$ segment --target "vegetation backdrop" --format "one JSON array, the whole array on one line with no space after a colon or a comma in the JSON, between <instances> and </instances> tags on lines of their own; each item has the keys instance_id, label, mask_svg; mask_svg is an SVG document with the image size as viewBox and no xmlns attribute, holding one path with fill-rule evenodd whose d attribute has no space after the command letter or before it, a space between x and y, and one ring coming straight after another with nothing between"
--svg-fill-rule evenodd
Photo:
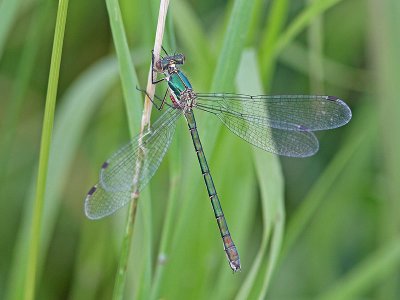
<instances>
[{"instance_id":1,"label":"vegetation backdrop","mask_svg":"<svg viewBox=\"0 0 400 300\"><path fill-rule=\"evenodd\" d=\"M318 133L321 149L315 156L303 159L282 158L254 149L220 126L212 117L198 112L198 127L231 232L241 255L243 270L234 275L227 263L187 128L183 121L179 122L174 140L160 168L139 200L125 293L128 299L399 299L400 228L400 117L398 91L400 76L400 2L396 0L249 0L171 0L163 44L168 50L186 53L186 63L183 69L197 91L212 92L225 91L255 94L333 94L345 100L353 111L353 121L340 129ZM133 67L120 68L115 53L122 42L112 34L110 23L118 10L118 1L71 1L68 10L59 79L49 75L49 69L58 3L50 0L0 0L0 260L0 299L21 299L25 288L26 269L30 264L29 245L37 178L42 123L49 80L58 87L57 102L44 203L41 233L33 237L39 244L36 299L110 299L112 295L127 211L122 209L112 216L98 221L89 221L83 213L83 202L88 189L96 182L102 162L130 138L130 132L138 132L143 98L134 86L146 87L159 5L159 0L119 0ZM137 75L137 82L131 82L131 93L120 88L130 73ZM160 115L154 110L153 121Z\"/></svg>"}]
</instances>

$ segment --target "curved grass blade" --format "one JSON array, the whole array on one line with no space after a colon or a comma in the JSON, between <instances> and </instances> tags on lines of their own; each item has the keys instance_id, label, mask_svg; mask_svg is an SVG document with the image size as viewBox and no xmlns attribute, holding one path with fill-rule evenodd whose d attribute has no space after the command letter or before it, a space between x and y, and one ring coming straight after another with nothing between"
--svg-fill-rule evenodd
<instances>
[{"instance_id":1,"label":"curved grass blade","mask_svg":"<svg viewBox=\"0 0 400 300\"><path fill-rule=\"evenodd\" d=\"M24 299L33 299L35 296L36 281L41 237L41 228L44 216L44 203L49 166L49 161L51 145L51 139L53 128L55 109L58 87L65 28L69 0L60 0L57 13L54 36L47 90L40 147L38 171L36 187L35 197L29 242L28 263L25 270Z\"/></svg>"},{"instance_id":2,"label":"curved grass blade","mask_svg":"<svg viewBox=\"0 0 400 300\"><path fill-rule=\"evenodd\" d=\"M103 165L100 172L100 179L98 184L91 188L85 200L85 213L89 219L98 219L111 214L126 204L132 199L131 195L134 186L136 191L141 191L155 173L159 166L171 142L174 133L176 121L182 112L180 110L169 108L150 128L147 132L132 139L132 141L123 147L113 155ZM138 178L135 178L137 161L142 161L141 171Z\"/></svg>"},{"instance_id":3,"label":"curved grass blade","mask_svg":"<svg viewBox=\"0 0 400 300\"><path fill-rule=\"evenodd\" d=\"M262 211L263 219L263 227L260 245L245 280L241 286L235 299L265 299L265 295L269 286L272 275L276 267L283 237L285 220L284 197L284 180L279 159L276 155L269 155L254 149L253 153L253 157L261 194ZM239 91L254 92L262 93L262 86L258 68L259 64L254 50L248 50L243 54L237 78L237 84Z\"/></svg>"},{"instance_id":4,"label":"curved grass blade","mask_svg":"<svg viewBox=\"0 0 400 300\"><path fill-rule=\"evenodd\" d=\"M329 193L329 189L337 188L334 183L345 171L346 166L351 162L355 155L359 155L360 149L370 149L372 144L371 140L376 134L375 132L378 127L376 118L371 118L372 112L369 106L365 110L357 114L358 119L354 120L355 123L352 125L353 131L348 138L348 142L343 143L345 146L337 152L335 156L318 179L305 197L301 205L293 215L287 225L285 238L279 260L282 261L288 256L288 252L292 249L297 241L307 228L322 202L326 199L326 195Z\"/></svg>"},{"instance_id":5,"label":"curved grass blade","mask_svg":"<svg viewBox=\"0 0 400 300\"><path fill-rule=\"evenodd\" d=\"M41 246L37 277L40 281L44 261L43 257L47 255L51 236L53 236L55 225L58 219L62 192L68 177L68 172L73 164L74 155L79 147L83 132L88 125L90 118L109 89L115 82L118 70L116 62L112 56L101 60L86 70L70 87L63 96L58 107L54 131L49 165L48 178L44 211ZM28 237L31 225L31 204L24 207L22 222L17 238L12 261L12 267L8 275L7 294L4 299L23 299L23 266L26 262L28 247ZM31 181L29 195L32 195L35 181ZM27 203L33 202L32 197L27 197Z\"/></svg>"},{"instance_id":6,"label":"curved grass blade","mask_svg":"<svg viewBox=\"0 0 400 300\"><path fill-rule=\"evenodd\" d=\"M387 279L395 277L400 265L400 238L394 238L394 239L386 242L371 254L332 284L332 286L316 298L320 300L347 299L354 299L361 298L371 290L374 286L387 283Z\"/></svg>"},{"instance_id":7,"label":"curved grass blade","mask_svg":"<svg viewBox=\"0 0 400 300\"><path fill-rule=\"evenodd\" d=\"M303 30L317 17L320 16L332 7L343 0L318 0L307 6L303 10L296 18L295 17L282 33L276 41L273 51L273 55L277 55Z\"/></svg>"},{"instance_id":8,"label":"curved grass blade","mask_svg":"<svg viewBox=\"0 0 400 300\"><path fill-rule=\"evenodd\" d=\"M368 70L363 70L359 68L348 66L325 56L322 56L322 64L325 70L323 79L321 76L319 79L324 81L328 84L354 91L364 91L371 75ZM293 41L281 51L279 61L300 73L318 78L319 74L315 74L314 70L309 68L309 64L308 59L311 54L309 49L301 44L300 42Z\"/></svg>"}]
</instances>

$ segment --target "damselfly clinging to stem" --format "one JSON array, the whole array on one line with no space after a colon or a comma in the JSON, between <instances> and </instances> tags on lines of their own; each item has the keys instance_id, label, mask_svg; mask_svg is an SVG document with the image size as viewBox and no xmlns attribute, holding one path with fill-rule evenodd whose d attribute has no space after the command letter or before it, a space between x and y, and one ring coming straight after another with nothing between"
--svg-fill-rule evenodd
<instances>
[{"instance_id":1,"label":"damselfly clinging to stem","mask_svg":"<svg viewBox=\"0 0 400 300\"><path fill-rule=\"evenodd\" d=\"M161 110L165 104L169 107L144 134L138 136L111 156L102 166L98 182L88 193L85 202L85 212L88 218L97 219L110 215L130 201L133 194L144 188L159 166L172 140L177 120L182 114L186 119L195 149L223 242L225 251L232 271L238 271L241 267L238 252L232 240L211 175L200 140L194 115L194 109L207 112L218 117L231 131L249 143L262 149L280 155L295 157L306 157L315 154L318 149L318 140L312 132L336 128L348 123L351 118L351 110L342 100L332 96L285 95L275 96L255 96L227 93L195 93L189 81L179 68L186 61L183 54L170 55L164 50L166 55L155 62L152 56L153 71L157 74L162 74L162 78L158 80L153 76L153 85L165 81L169 84L166 92L161 103L157 108ZM168 93L172 104L166 102Z\"/></svg>"}]
</instances>

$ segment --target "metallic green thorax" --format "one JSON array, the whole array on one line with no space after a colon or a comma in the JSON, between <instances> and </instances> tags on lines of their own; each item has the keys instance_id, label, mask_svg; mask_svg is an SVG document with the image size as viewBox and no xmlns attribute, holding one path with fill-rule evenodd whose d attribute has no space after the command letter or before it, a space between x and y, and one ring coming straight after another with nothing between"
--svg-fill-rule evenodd
<instances>
[{"instance_id":1,"label":"metallic green thorax","mask_svg":"<svg viewBox=\"0 0 400 300\"><path fill-rule=\"evenodd\" d=\"M168 85L171 90L172 90L178 101L180 97L182 92L188 88L188 89L192 89L192 87L186 76L180 71L176 71L178 72L171 74L168 78Z\"/></svg>"}]
</instances>

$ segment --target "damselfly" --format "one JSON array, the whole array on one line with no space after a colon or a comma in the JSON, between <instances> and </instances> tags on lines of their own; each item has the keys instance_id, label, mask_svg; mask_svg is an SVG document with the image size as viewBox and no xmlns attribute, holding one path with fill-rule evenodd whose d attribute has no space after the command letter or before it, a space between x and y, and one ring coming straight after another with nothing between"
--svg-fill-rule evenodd
<instances>
[{"instance_id":1,"label":"damselfly","mask_svg":"<svg viewBox=\"0 0 400 300\"><path fill-rule=\"evenodd\" d=\"M85 213L88 218L97 219L110 215L130 201L135 193L143 189L157 170L172 140L177 120L182 114L186 119L208 193L223 242L225 252L232 270L237 272L241 267L238 252L230 234L210 172L200 140L193 111L196 109L207 112L218 117L231 131L249 143L262 149L280 155L295 157L307 157L316 153L319 145L313 131L337 128L348 123L352 116L350 108L341 100L332 96L285 95L275 96L253 96L229 93L195 93L189 81L179 68L185 61L185 56L181 54L170 55L164 50L166 55L155 62L152 56L153 84L167 81L168 87L165 94L160 105L155 107L162 109L165 104L169 107L144 134L138 136L111 156L102 166L99 177L99 182L88 192L85 202ZM161 79L154 78L154 73L163 75ZM167 93L170 97L171 104L166 103Z\"/></svg>"}]
</instances>

